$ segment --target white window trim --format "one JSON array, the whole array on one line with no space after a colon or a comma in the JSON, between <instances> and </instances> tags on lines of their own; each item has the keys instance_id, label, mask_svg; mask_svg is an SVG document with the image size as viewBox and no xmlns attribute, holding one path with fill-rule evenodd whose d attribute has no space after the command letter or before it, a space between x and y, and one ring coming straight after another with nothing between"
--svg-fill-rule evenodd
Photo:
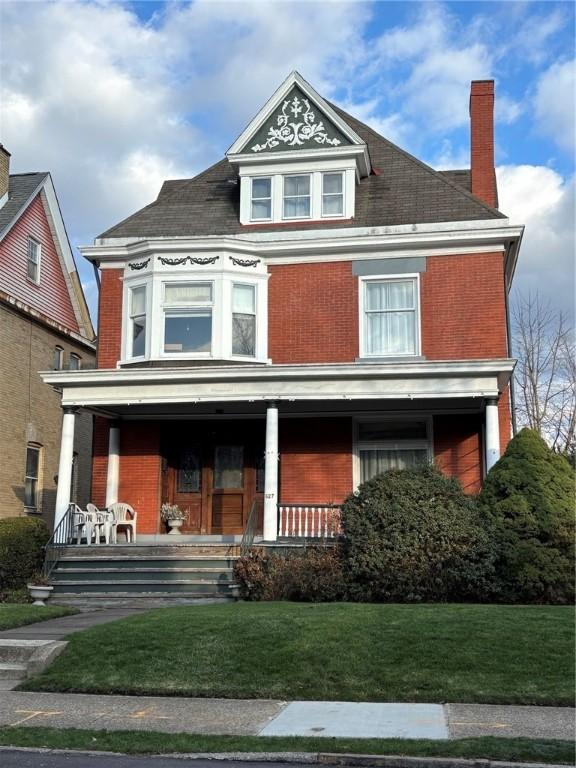
<instances>
[{"instance_id":1,"label":"white window trim","mask_svg":"<svg viewBox=\"0 0 576 768\"><path fill-rule=\"evenodd\" d=\"M274 178L270 175L262 175L258 176L254 176L250 177L250 199L249 203L250 209L250 220L254 222L267 222L272 221L273 217L274 197ZM253 192L253 181L260 179L270 179L270 198L256 198L256 200L270 200L270 217L252 217L252 205L254 201Z\"/></svg>"},{"instance_id":2,"label":"white window trim","mask_svg":"<svg viewBox=\"0 0 576 768\"><path fill-rule=\"evenodd\" d=\"M330 160L272 164L265 170L260 166L248 166L240 170L240 224L276 223L302 221L317 221L353 218L355 213L355 200L356 172L354 163L334 159ZM306 217L283 217L283 198L284 178L288 176L302 176L303 174L311 177L311 202L310 215ZM341 173L343 184L343 214L322 214L322 196L323 182L322 177L324 173ZM272 215L270 219L252 219L252 180L258 178L271 178L272 203L271 208Z\"/></svg>"},{"instance_id":3,"label":"white window trim","mask_svg":"<svg viewBox=\"0 0 576 768\"><path fill-rule=\"evenodd\" d=\"M24 484L28 478L36 480L36 505L26 505L24 502L24 509L30 513L42 513L43 491L42 485L43 477L43 466L44 456L43 445L33 442L28 442L26 446L24 476ZM29 449L37 452L38 456L37 471L37 477L33 479L33 476L27 474L27 462ZM25 496L25 487L24 494Z\"/></svg>"},{"instance_id":4,"label":"white window trim","mask_svg":"<svg viewBox=\"0 0 576 768\"><path fill-rule=\"evenodd\" d=\"M121 353L123 360L132 362L148 360L149 351L150 317L150 285L148 281L143 281L140 279L137 283L129 283L125 292L124 301L124 309L123 327L125 331L122 335L122 349ZM146 321L144 345L144 355L132 356L133 330L133 319L131 311L131 303L132 291L143 287L145 290L145 313Z\"/></svg>"},{"instance_id":5,"label":"white window trim","mask_svg":"<svg viewBox=\"0 0 576 768\"><path fill-rule=\"evenodd\" d=\"M159 357L171 359L209 359L214 357L215 316L214 307L216 299L217 288L213 280L198 278L184 277L179 280L162 280L161 315L162 338ZM206 352L197 351L193 353L187 352L166 352L164 348L165 344L165 327L167 315L174 315L187 316L201 313L210 311L211 323L210 351ZM206 301L199 301L193 304L167 305L165 299L165 289L167 284L188 284L204 283L211 286L211 299Z\"/></svg>"},{"instance_id":6,"label":"white window trim","mask_svg":"<svg viewBox=\"0 0 576 768\"><path fill-rule=\"evenodd\" d=\"M268 331L267 282L270 276L266 271L248 274L244 271L195 268L194 272L157 269L143 279L142 275L134 276L125 273L124 282L121 357L117 366L133 364L150 360L190 360L191 364L196 360L234 360L253 363L268 363L267 353ZM164 352L164 316L163 283L181 283L208 282L214 284L211 305L212 313L212 353L198 353ZM256 353L253 357L232 355L232 284L250 285L255 287L256 317ZM129 309L131 288L146 286L146 355L135 357L129 357L131 327ZM182 309L194 311L195 307L191 306Z\"/></svg>"},{"instance_id":7,"label":"white window trim","mask_svg":"<svg viewBox=\"0 0 576 768\"><path fill-rule=\"evenodd\" d=\"M359 311L359 358L380 360L388 358L395 359L404 358L408 360L421 356L421 309L420 286L420 273L408 273L404 274L368 275L359 277L358 305ZM366 327L365 304L365 289L366 283L373 282L401 281L404 280L413 280L415 284L415 294L416 298L415 305L416 348L414 353L393 353L385 354L381 353L375 354L366 352Z\"/></svg>"},{"instance_id":8,"label":"white window trim","mask_svg":"<svg viewBox=\"0 0 576 768\"><path fill-rule=\"evenodd\" d=\"M249 361L256 360L258 349L259 336L258 309L259 305L258 298L258 285L253 283L240 280L232 280L231 287L231 301L230 306L231 308L229 321L230 323L230 333L231 345L230 349L231 355L231 359ZM255 334L254 345L255 355L241 355L233 353L233 320L234 314L253 314L255 321ZM254 313L234 313L233 292L235 286L249 286L254 288Z\"/></svg>"},{"instance_id":9,"label":"white window trim","mask_svg":"<svg viewBox=\"0 0 576 768\"><path fill-rule=\"evenodd\" d=\"M35 238L29 235L27 238L26 265L26 277L28 281L36 285L40 285L41 277L42 248L40 242ZM36 265L37 269L37 279L34 279L29 276L28 268L30 263L33 263L29 257L30 251L30 243L34 243L37 248L37 257L38 257Z\"/></svg>"},{"instance_id":10,"label":"white window trim","mask_svg":"<svg viewBox=\"0 0 576 768\"><path fill-rule=\"evenodd\" d=\"M59 371L63 370L64 358L64 348L59 345L55 345L53 355L53 370ZM56 358L58 358L58 363L56 366Z\"/></svg>"},{"instance_id":11,"label":"white window trim","mask_svg":"<svg viewBox=\"0 0 576 768\"><path fill-rule=\"evenodd\" d=\"M68 371L69 370L81 370L81 363L82 359L80 355L76 353L72 352L69 355ZM70 365L70 361L73 359L77 360L77 367L75 368L71 368Z\"/></svg>"},{"instance_id":12,"label":"white window trim","mask_svg":"<svg viewBox=\"0 0 576 768\"><path fill-rule=\"evenodd\" d=\"M282 221L288 221L301 220L303 221L310 220L313 216L315 205L315 174L302 172L302 173L283 174L282 179L282 196L281 200L282 214ZM284 212L284 208L286 197L292 199L305 198L309 198L309 214L306 216L287 216ZM285 195L285 186L287 178L308 177L309 179L309 195Z\"/></svg>"},{"instance_id":13,"label":"white window trim","mask_svg":"<svg viewBox=\"0 0 576 768\"><path fill-rule=\"evenodd\" d=\"M356 491L360 484L360 450L395 450L426 449L428 453L428 460L431 464L434 460L433 415L389 413L391 414L373 416L365 415L353 418L353 442L352 459L353 487ZM405 440L373 441L360 441L359 436L359 423L365 423L384 422L387 421L426 421L427 437L419 440L409 439Z\"/></svg>"}]
</instances>

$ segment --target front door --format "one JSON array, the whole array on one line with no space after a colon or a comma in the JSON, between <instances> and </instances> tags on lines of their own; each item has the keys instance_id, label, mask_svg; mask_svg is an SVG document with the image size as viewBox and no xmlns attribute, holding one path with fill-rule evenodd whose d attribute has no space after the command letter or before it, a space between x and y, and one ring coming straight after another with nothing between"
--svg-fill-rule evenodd
<instances>
[{"instance_id":1,"label":"front door","mask_svg":"<svg viewBox=\"0 0 576 768\"><path fill-rule=\"evenodd\" d=\"M263 493L261 463L263 452L263 442L262 425L243 422L231 424L206 425L206 429L191 429L197 439L189 441L180 434L177 440L167 434L165 441L162 487L162 500L178 506L188 514L180 531L191 534L242 534L254 499L261 497Z\"/></svg>"}]
</instances>

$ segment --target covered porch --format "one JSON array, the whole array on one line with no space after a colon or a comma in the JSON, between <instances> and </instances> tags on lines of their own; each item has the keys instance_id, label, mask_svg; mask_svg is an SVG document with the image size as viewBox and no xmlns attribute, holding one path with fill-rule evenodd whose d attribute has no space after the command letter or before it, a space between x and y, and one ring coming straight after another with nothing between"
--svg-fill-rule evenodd
<instances>
[{"instance_id":1,"label":"covered porch","mask_svg":"<svg viewBox=\"0 0 576 768\"><path fill-rule=\"evenodd\" d=\"M92 500L102 509L118 501L127 502L138 512L138 544L155 545L209 541L241 545L242 537L271 543L287 539L330 538L338 533L340 503L371 472L412 461L433 460L475 491L485 473L499 457L504 436L499 423L507 423L505 393L514 362L506 359L494 361L461 361L382 364L208 366L189 368L133 368L42 374L45 381L62 391L63 425L55 526L63 518L69 505L75 415L80 408L96 415ZM163 504L175 505L187 513L180 537L169 535L159 516Z\"/></svg>"}]
</instances>

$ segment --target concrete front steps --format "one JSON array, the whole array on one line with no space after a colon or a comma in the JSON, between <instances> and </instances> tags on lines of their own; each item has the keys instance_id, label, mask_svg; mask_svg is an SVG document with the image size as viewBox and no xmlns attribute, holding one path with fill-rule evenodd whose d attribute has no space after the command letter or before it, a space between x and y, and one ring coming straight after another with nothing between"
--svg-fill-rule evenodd
<instances>
[{"instance_id":1,"label":"concrete front steps","mask_svg":"<svg viewBox=\"0 0 576 768\"><path fill-rule=\"evenodd\" d=\"M63 651L67 643L62 641L40 640L28 640L6 639L0 638L0 690L9 690L13 688L26 678L40 673L56 656Z\"/></svg>"},{"instance_id":2,"label":"concrete front steps","mask_svg":"<svg viewBox=\"0 0 576 768\"><path fill-rule=\"evenodd\" d=\"M129 545L69 546L50 576L53 587L52 602L88 608L115 605L159 605L206 600L235 599L238 591L233 578L233 565L237 558L236 547L221 544L145 545Z\"/></svg>"}]
</instances>

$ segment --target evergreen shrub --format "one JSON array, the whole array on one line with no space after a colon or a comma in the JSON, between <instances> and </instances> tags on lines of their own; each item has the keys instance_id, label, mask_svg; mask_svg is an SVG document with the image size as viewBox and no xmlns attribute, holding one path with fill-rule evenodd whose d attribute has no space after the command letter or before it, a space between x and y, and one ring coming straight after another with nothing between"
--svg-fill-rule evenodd
<instances>
[{"instance_id":1,"label":"evergreen shrub","mask_svg":"<svg viewBox=\"0 0 576 768\"><path fill-rule=\"evenodd\" d=\"M16 517L0 519L0 594L4 594L12 590L18 590L24 587L31 576L37 571L41 570L44 559L44 548L49 538L49 532L44 520L28 517Z\"/></svg>"},{"instance_id":2,"label":"evergreen shrub","mask_svg":"<svg viewBox=\"0 0 576 768\"><path fill-rule=\"evenodd\" d=\"M511 440L505 453L489 472L479 497L483 512L493 531L498 550L496 566L502 599L509 602L570 603L574 600L574 506L575 472L564 457L553 452L534 430L524 429Z\"/></svg>"},{"instance_id":3,"label":"evergreen shrub","mask_svg":"<svg viewBox=\"0 0 576 768\"><path fill-rule=\"evenodd\" d=\"M357 492L348 497L342 506L343 546L343 563L351 599L375 602L458 601L491 599L493 589L494 559L493 544L485 528L475 499L466 495L458 481L444 476L432 465L420 469L388 471L361 485Z\"/></svg>"}]
</instances>

